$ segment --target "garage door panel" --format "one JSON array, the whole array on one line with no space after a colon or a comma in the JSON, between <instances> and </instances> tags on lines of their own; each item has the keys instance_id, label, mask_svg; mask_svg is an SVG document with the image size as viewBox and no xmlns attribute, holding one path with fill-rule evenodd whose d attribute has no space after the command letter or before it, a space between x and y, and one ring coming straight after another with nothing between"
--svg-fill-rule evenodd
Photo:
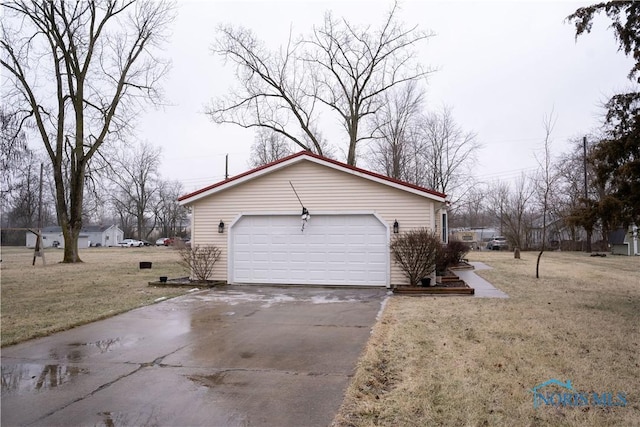
<instances>
[{"instance_id":1,"label":"garage door panel","mask_svg":"<svg viewBox=\"0 0 640 427\"><path fill-rule=\"evenodd\" d=\"M232 234L230 253L233 282L242 283L323 284L350 285L386 285L388 281L388 270L389 254L386 227L373 215L314 215L302 232L300 217L292 215L243 216L230 230Z\"/></svg>"}]
</instances>

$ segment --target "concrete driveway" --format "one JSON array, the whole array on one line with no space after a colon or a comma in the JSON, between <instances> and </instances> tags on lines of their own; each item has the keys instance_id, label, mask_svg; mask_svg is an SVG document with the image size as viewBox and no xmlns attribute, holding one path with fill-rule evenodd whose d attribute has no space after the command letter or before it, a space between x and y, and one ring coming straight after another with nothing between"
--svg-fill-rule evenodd
<instances>
[{"instance_id":1,"label":"concrete driveway","mask_svg":"<svg viewBox=\"0 0 640 427\"><path fill-rule=\"evenodd\" d=\"M331 289L325 288L234 286L194 293L50 336L2 349L2 425L195 426L327 426L337 411L386 293L386 289Z\"/></svg>"}]
</instances>

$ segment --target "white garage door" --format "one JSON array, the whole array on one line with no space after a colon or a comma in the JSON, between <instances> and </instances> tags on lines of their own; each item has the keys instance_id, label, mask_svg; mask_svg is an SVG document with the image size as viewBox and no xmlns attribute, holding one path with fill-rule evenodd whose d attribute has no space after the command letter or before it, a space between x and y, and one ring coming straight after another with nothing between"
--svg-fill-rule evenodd
<instances>
[{"instance_id":1,"label":"white garage door","mask_svg":"<svg viewBox=\"0 0 640 427\"><path fill-rule=\"evenodd\" d=\"M389 254L386 227L373 215L313 215L301 232L301 216L285 215L244 216L231 227L230 264L231 262L231 283L300 284L362 285L387 286Z\"/></svg>"}]
</instances>

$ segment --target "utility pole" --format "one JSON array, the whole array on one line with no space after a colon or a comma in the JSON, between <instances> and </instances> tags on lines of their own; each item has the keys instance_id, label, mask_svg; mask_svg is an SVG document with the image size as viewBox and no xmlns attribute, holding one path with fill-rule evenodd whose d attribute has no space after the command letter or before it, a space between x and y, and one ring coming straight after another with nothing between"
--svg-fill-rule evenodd
<instances>
[{"instance_id":1,"label":"utility pole","mask_svg":"<svg viewBox=\"0 0 640 427\"><path fill-rule=\"evenodd\" d=\"M228 154L226 154L225 159L225 180L229 179L228 178Z\"/></svg>"},{"instance_id":2,"label":"utility pole","mask_svg":"<svg viewBox=\"0 0 640 427\"><path fill-rule=\"evenodd\" d=\"M583 155L584 177L584 190L585 208L589 210L588 199L588 194L587 171L587 139L585 135L583 138ZM592 224L586 230L587 235L586 240L587 238L586 245L586 252L591 254L592 250L591 246L592 234Z\"/></svg>"}]
</instances>

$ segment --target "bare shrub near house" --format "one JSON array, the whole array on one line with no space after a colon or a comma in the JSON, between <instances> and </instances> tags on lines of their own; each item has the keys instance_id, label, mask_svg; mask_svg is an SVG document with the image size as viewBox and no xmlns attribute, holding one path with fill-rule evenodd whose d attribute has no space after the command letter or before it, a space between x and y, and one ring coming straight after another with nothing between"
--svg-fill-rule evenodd
<instances>
[{"instance_id":1,"label":"bare shrub near house","mask_svg":"<svg viewBox=\"0 0 640 427\"><path fill-rule=\"evenodd\" d=\"M181 262L184 266L190 269L192 275L200 282L206 282L211 276L215 264L218 260L221 254L221 250L215 246L201 246L197 245L193 247L185 246L178 249L182 261Z\"/></svg>"},{"instance_id":2,"label":"bare shrub near house","mask_svg":"<svg viewBox=\"0 0 640 427\"><path fill-rule=\"evenodd\" d=\"M395 261L400 265L411 286L419 286L421 279L430 276L434 271L438 253L441 249L441 241L436 233L425 228L420 228L403 233L398 237L392 241L390 246L394 256Z\"/></svg>"},{"instance_id":3,"label":"bare shrub near house","mask_svg":"<svg viewBox=\"0 0 640 427\"><path fill-rule=\"evenodd\" d=\"M438 253L436 263L436 272L444 272L448 268L461 262L464 257L469 251L469 246L464 242L456 240L452 240L446 245L442 246Z\"/></svg>"}]
</instances>

